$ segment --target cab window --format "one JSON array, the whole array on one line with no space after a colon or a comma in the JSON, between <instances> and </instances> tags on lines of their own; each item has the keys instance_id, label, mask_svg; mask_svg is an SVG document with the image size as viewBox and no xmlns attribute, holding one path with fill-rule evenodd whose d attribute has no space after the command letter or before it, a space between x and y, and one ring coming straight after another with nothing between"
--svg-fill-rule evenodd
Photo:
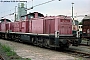
<instances>
[{"instance_id":1,"label":"cab window","mask_svg":"<svg viewBox=\"0 0 90 60\"><path fill-rule=\"evenodd\" d=\"M22 16L21 19L24 20L26 19L26 16Z\"/></svg>"}]
</instances>

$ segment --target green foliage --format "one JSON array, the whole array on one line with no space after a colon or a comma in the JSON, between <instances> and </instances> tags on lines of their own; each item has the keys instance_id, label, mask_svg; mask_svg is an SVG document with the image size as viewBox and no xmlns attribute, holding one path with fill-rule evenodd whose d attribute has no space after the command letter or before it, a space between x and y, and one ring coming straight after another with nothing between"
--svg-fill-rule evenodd
<instances>
[{"instance_id":1,"label":"green foliage","mask_svg":"<svg viewBox=\"0 0 90 60\"><path fill-rule=\"evenodd\" d=\"M77 60L83 60L81 57Z\"/></svg>"},{"instance_id":2,"label":"green foliage","mask_svg":"<svg viewBox=\"0 0 90 60\"><path fill-rule=\"evenodd\" d=\"M12 56L17 54L13 51L12 50L9 46L5 45L1 45L3 50L3 52L4 50L7 56Z\"/></svg>"},{"instance_id":3,"label":"green foliage","mask_svg":"<svg viewBox=\"0 0 90 60\"><path fill-rule=\"evenodd\" d=\"M13 58L11 59L22 60L32 60L28 58L22 58L18 56L17 55L15 51L14 53L14 49L13 51L9 46L5 45L2 45L0 42L0 45L5 53L6 53L7 56Z\"/></svg>"},{"instance_id":4,"label":"green foliage","mask_svg":"<svg viewBox=\"0 0 90 60\"><path fill-rule=\"evenodd\" d=\"M79 22L79 25L82 25L82 22Z\"/></svg>"},{"instance_id":5,"label":"green foliage","mask_svg":"<svg viewBox=\"0 0 90 60\"><path fill-rule=\"evenodd\" d=\"M0 45L1 47L1 42Z\"/></svg>"},{"instance_id":6,"label":"green foliage","mask_svg":"<svg viewBox=\"0 0 90 60\"><path fill-rule=\"evenodd\" d=\"M11 48L9 46L3 45L2 46L3 50L6 52L11 52Z\"/></svg>"},{"instance_id":7,"label":"green foliage","mask_svg":"<svg viewBox=\"0 0 90 60\"><path fill-rule=\"evenodd\" d=\"M10 52L6 52L7 57L8 56L12 56L16 55L16 53L12 51Z\"/></svg>"}]
</instances>

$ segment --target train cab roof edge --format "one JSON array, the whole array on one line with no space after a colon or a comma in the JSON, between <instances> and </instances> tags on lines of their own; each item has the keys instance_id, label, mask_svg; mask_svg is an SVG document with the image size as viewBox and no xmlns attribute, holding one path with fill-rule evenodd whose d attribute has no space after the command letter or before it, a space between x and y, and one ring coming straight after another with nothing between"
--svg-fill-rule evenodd
<instances>
[{"instance_id":1,"label":"train cab roof edge","mask_svg":"<svg viewBox=\"0 0 90 60\"><path fill-rule=\"evenodd\" d=\"M31 13L21 16L21 17L29 15L34 16L35 16L36 13L38 13L38 16L43 17L44 17L44 15L38 12L32 12L34 13L29 12Z\"/></svg>"},{"instance_id":2,"label":"train cab roof edge","mask_svg":"<svg viewBox=\"0 0 90 60\"><path fill-rule=\"evenodd\" d=\"M12 21L8 19L0 19L1 22L4 22L4 20L8 21L6 22L10 22Z\"/></svg>"}]
</instances>

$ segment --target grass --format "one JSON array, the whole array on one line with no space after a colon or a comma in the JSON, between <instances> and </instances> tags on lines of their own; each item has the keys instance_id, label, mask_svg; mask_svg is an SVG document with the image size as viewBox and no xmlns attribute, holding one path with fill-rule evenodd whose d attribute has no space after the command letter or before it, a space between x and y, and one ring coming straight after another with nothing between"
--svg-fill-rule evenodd
<instances>
[{"instance_id":1,"label":"grass","mask_svg":"<svg viewBox=\"0 0 90 60\"><path fill-rule=\"evenodd\" d=\"M81 57L77 60L83 60Z\"/></svg>"},{"instance_id":2,"label":"grass","mask_svg":"<svg viewBox=\"0 0 90 60\"><path fill-rule=\"evenodd\" d=\"M13 51L12 50L9 46L5 45L3 45L1 44L3 50L6 54L8 56L12 56L17 54Z\"/></svg>"},{"instance_id":3,"label":"grass","mask_svg":"<svg viewBox=\"0 0 90 60\"><path fill-rule=\"evenodd\" d=\"M22 58L17 55L15 51L14 53L14 49L13 51L9 46L5 45L2 45L0 42L0 47L1 45L2 49L9 58L10 56L10 59L23 60L32 60L28 58Z\"/></svg>"}]
</instances>

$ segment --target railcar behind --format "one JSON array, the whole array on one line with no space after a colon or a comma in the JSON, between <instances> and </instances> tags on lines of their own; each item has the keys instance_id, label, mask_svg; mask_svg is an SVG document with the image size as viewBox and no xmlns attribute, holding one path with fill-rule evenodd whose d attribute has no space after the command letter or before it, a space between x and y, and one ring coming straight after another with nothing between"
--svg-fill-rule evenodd
<instances>
[{"instance_id":1,"label":"railcar behind","mask_svg":"<svg viewBox=\"0 0 90 60\"><path fill-rule=\"evenodd\" d=\"M82 25L83 23L82 32L82 37L85 38L90 39L90 16L85 16L83 19Z\"/></svg>"},{"instance_id":2,"label":"railcar behind","mask_svg":"<svg viewBox=\"0 0 90 60\"><path fill-rule=\"evenodd\" d=\"M85 38L87 41L87 45L90 45L90 16L88 16L86 15L83 19L82 24L83 28L82 26L82 38Z\"/></svg>"}]
</instances>

